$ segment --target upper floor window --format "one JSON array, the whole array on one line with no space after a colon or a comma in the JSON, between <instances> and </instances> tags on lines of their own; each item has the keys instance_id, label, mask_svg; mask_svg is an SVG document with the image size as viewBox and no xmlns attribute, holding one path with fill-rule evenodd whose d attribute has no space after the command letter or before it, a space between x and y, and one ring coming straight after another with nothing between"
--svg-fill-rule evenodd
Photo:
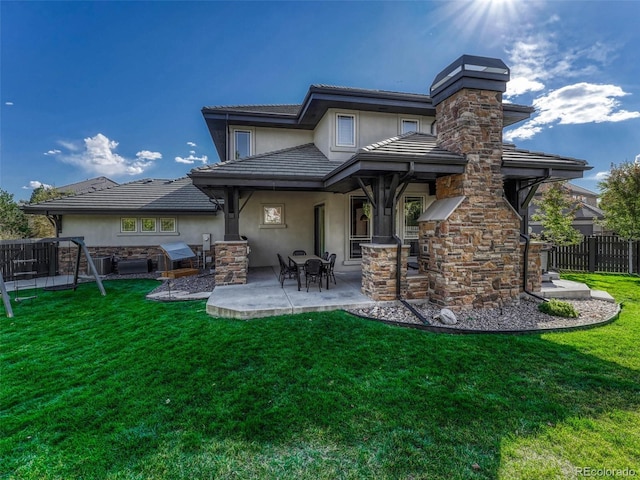
<instances>
[{"instance_id":1,"label":"upper floor window","mask_svg":"<svg viewBox=\"0 0 640 480\"><path fill-rule=\"evenodd\" d=\"M336 118L336 146L346 146L355 147L355 116L353 115L338 114Z\"/></svg>"},{"instance_id":2,"label":"upper floor window","mask_svg":"<svg viewBox=\"0 0 640 480\"><path fill-rule=\"evenodd\" d=\"M411 132L418 132L419 124L418 125L418 120L409 120L403 119L401 122L401 134L403 134Z\"/></svg>"},{"instance_id":3,"label":"upper floor window","mask_svg":"<svg viewBox=\"0 0 640 480\"><path fill-rule=\"evenodd\" d=\"M234 158L239 159L247 157L251 155L251 131L245 130L234 130L234 141L235 151Z\"/></svg>"}]
</instances>

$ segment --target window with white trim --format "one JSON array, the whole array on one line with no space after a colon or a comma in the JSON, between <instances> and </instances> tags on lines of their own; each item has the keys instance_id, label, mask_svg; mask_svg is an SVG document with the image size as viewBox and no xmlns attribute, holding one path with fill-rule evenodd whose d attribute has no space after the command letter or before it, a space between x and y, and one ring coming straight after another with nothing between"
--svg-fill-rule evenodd
<instances>
[{"instance_id":1,"label":"window with white trim","mask_svg":"<svg viewBox=\"0 0 640 480\"><path fill-rule=\"evenodd\" d=\"M251 156L252 152L251 145L251 130L234 130L234 159L239 159Z\"/></svg>"},{"instance_id":2,"label":"window with white trim","mask_svg":"<svg viewBox=\"0 0 640 480\"><path fill-rule=\"evenodd\" d=\"M129 233L136 232L137 230L137 218L125 217L121 219L121 232L125 233Z\"/></svg>"},{"instance_id":3,"label":"window with white trim","mask_svg":"<svg viewBox=\"0 0 640 480\"><path fill-rule=\"evenodd\" d=\"M124 234L133 234L144 235L157 233L166 234L177 234L177 219L174 217L163 217L159 218L155 217L142 217L138 218L134 217L122 217L120 220L120 232Z\"/></svg>"},{"instance_id":4,"label":"window with white trim","mask_svg":"<svg viewBox=\"0 0 640 480\"><path fill-rule=\"evenodd\" d=\"M369 202L366 196L351 196L349 210L350 214L349 241L349 259L358 259L362 258L361 243L369 243L371 240L371 234L372 206Z\"/></svg>"},{"instance_id":5,"label":"window with white trim","mask_svg":"<svg viewBox=\"0 0 640 480\"><path fill-rule=\"evenodd\" d=\"M421 195L406 195L403 199L403 215L402 236L404 244L411 245L409 256L414 256L418 255L418 249L419 227L418 219L425 209L425 197Z\"/></svg>"},{"instance_id":6,"label":"window with white trim","mask_svg":"<svg viewBox=\"0 0 640 480\"><path fill-rule=\"evenodd\" d=\"M156 232L157 224L157 219L155 218L141 218L141 232L145 233L149 233Z\"/></svg>"},{"instance_id":7,"label":"window with white trim","mask_svg":"<svg viewBox=\"0 0 640 480\"><path fill-rule=\"evenodd\" d=\"M165 218L160 218L160 232L165 233L172 233L176 232L176 218L167 217Z\"/></svg>"},{"instance_id":8,"label":"window with white trim","mask_svg":"<svg viewBox=\"0 0 640 480\"><path fill-rule=\"evenodd\" d=\"M336 146L355 147L355 116L346 114L336 114Z\"/></svg>"},{"instance_id":9,"label":"window with white trim","mask_svg":"<svg viewBox=\"0 0 640 480\"><path fill-rule=\"evenodd\" d=\"M403 119L401 122L401 134L403 134L411 132L418 132L419 130L419 124L418 120L407 119Z\"/></svg>"}]
</instances>

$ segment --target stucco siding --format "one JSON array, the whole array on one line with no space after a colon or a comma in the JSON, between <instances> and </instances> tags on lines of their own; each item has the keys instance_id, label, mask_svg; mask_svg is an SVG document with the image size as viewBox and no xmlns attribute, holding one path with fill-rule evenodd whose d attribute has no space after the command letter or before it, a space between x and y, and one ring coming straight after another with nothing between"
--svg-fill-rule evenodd
<instances>
[{"instance_id":1,"label":"stucco siding","mask_svg":"<svg viewBox=\"0 0 640 480\"><path fill-rule=\"evenodd\" d=\"M86 245L94 247L148 246L181 241L189 244L202 245L202 234L207 233L212 234L212 242L224 238L224 220L222 212L216 215L206 216L175 216L165 215L161 217L172 217L177 219L177 231L173 233L162 234L158 233L120 233L120 219L124 216L129 217L133 215L64 215L63 220L63 227L60 236L84 236ZM156 217L152 215L135 215L139 218Z\"/></svg>"},{"instance_id":2,"label":"stucco siding","mask_svg":"<svg viewBox=\"0 0 640 480\"><path fill-rule=\"evenodd\" d=\"M418 120L420 133L431 133L431 126L435 119L432 117L384 113L337 109L329 109L317 126L314 133L313 140L318 149L332 161L346 161L361 148L379 141L399 135L401 131L401 120ZM354 115L356 119L356 147L340 147L335 145L336 115L339 113Z\"/></svg>"},{"instance_id":3,"label":"stucco siding","mask_svg":"<svg viewBox=\"0 0 640 480\"><path fill-rule=\"evenodd\" d=\"M255 154L261 154L302 145L313 142L313 132L304 130L267 128L255 128Z\"/></svg>"}]
</instances>

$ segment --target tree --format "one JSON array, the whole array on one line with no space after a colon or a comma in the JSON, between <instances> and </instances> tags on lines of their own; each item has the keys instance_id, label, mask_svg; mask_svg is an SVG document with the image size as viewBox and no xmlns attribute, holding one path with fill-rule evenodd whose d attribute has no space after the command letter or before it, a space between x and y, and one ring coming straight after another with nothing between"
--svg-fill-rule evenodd
<instances>
[{"instance_id":1,"label":"tree","mask_svg":"<svg viewBox=\"0 0 640 480\"><path fill-rule=\"evenodd\" d=\"M30 231L28 221L25 215L20 209L18 205L14 200L13 195L0 188L0 239L10 239L25 238L30 236Z\"/></svg>"},{"instance_id":2,"label":"tree","mask_svg":"<svg viewBox=\"0 0 640 480\"><path fill-rule=\"evenodd\" d=\"M29 215L29 223L32 235L37 238L55 237L56 235L55 227L47 217L43 215ZM41 186L33 190L29 203L37 203L62 197L72 194L69 192L61 191L55 188Z\"/></svg>"},{"instance_id":3,"label":"tree","mask_svg":"<svg viewBox=\"0 0 640 480\"><path fill-rule=\"evenodd\" d=\"M542 237L557 246L567 246L577 244L582 241L582 234L574 228L572 224L576 211L580 208L580 204L572 201L568 194L568 190L564 182L557 182L549 185L544 192L541 199L534 200L534 204L538 205L539 209L531 218L542 223Z\"/></svg>"},{"instance_id":4,"label":"tree","mask_svg":"<svg viewBox=\"0 0 640 480\"><path fill-rule=\"evenodd\" d=\"M600 182L601 196L600 208L604 211L604 225L622 237L629 240L640 240L640 163L625 162L617 166L612 163L610 173L606 179Z\"/></svg>"}]
</instances>

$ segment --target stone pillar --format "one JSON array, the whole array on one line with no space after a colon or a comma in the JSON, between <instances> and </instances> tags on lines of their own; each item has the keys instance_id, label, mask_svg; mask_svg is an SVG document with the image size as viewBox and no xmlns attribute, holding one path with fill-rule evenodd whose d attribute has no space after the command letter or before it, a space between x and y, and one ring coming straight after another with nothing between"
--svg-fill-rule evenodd
<instances>
[{"instance_id":1,"label":"stone pillar","mask_svg":"<svg viewBox=\"0 0 640 480\"><path fill-rule=\"evenodd\" d=\"M531 242L529 245L528 255L527 276L527 290L530 292L540 292L542 287L542 251L545 244L541 242ZM521 243L523 255L522 258L524 263L524 252L525 244Z\"/></svg>"},{"instance_id":2,"label":"stone pillar","mask_svg":"<svg viewBox=\"0 0 640 480\"><path fill-rule=\"evenodd\" d=\"M509 78L508 70L500 60L479 57L463 56L437 76L431 89L438 125L438 145L446 149L465 156L467 163L464 173L440 177L436 182L436 200L459 198L465 199L446 217L420 226L422 254L426 256L422 265L429 277L429 297L435 303L457 310L476 308L493 308L518 301L521 282L520 218L504 197L502 172L502 131L503 127L502 96Z\"/></svg>"},{"instance_id":3,"label":"stone pillar","mask_svg":"<svg viewBox=\"0 0 640 480\"><path fill-rule=\"evenodd\" d=\"M397 245L385 244L362 244L362 292L375 301L391 301L397 299L397 255L398 249ZM403 245L401 251L401 269L400 276L401 290L406 291L407 263L409 254L410 246Z\"/></svg>"},{"instance_id":4,"label":"stone pillar","mask_svg":"<svg viewBox=\"0 0 640 480\"><path fill-rule=\"evenodd\" d=\"M247 284L248 260L248 241L216 241L214 246L215 252L215 286L243 284Z\"/></svg>"}]
</instances>

